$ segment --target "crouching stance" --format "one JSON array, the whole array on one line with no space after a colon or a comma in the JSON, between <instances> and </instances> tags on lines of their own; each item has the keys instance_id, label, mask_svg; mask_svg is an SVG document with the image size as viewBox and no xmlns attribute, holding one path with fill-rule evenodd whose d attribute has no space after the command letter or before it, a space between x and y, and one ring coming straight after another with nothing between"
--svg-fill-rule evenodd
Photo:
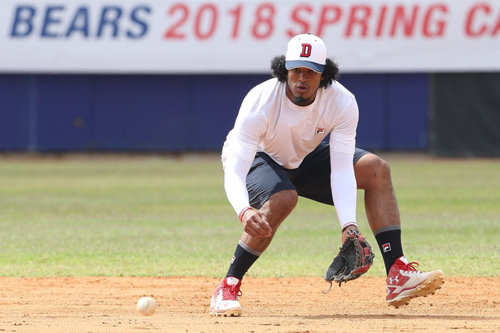
<instances>
[{"instance_id":1,"label":"crouching stance","mask_svg":"<svg viewBox=\"0 0 500 333\"><path fill-rule=\"evenodd\" d=\"M225 278L217 286L211 299L210 314L221 316L239 316L242 312L239 296L243 276L270 244L278 228L295 207L299 196L330 205L335 205L342 232L342 248L324 275L328 282L342 283L359 277L369 269L373 261L373 251L358 229L356 221L356 196L358 187L365 190L365 207L370 226L380 248L387 272L387 303L397 307L407 303L412 297L430 295L443 284L442 271L421 272L403 256L399 215L388 164L375 155L354 146L359 112L355 96L337 81L338 67L327 55L326 46L320 38L311 34L296 35L289 42L285 56L275 57L271 66L274 77L254 87L244 98L233 128L227 136L222 153L225 191L244 228Z\"/></svg>"}]
</instances>

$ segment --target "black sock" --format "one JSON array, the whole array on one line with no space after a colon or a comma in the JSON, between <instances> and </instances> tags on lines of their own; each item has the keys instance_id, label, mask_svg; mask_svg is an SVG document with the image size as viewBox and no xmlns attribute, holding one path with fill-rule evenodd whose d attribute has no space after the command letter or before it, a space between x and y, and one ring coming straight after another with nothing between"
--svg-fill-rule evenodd
<instances>
[{"instance_id":1,"label":"black sock","mask_svg":"<svg viewBox=\"0 0 500 333\"><path fill-rule=\"evenodd\" d=\"M240 241L237 246L228 271L225 277L235 277L241 280L248 270L259 257L260 253L251 249L245 244Z\"/></svg>"},{"instance_id":2,"label":"black sock","mask_svg":"<svg viewBox=\"0 0 500 333\"><path fill-rule=\"evenodd\" d=\"M403 255L402 245L401 240L401 231L400 226L393 226L380 229L381 230L374 235L378 243L380 251L383 257L386 270L387 275L391 267L395 261Z\"/></svg>"}]
</instances>

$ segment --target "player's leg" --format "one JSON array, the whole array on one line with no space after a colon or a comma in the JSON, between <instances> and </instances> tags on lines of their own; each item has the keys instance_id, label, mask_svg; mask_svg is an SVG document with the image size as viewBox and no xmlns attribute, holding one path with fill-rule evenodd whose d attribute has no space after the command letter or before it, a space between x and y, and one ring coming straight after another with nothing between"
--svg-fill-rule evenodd
<instances>
[{"instance_id":1,"label":"player's leg","mask_svg":"<svg viewBox=\"0 0 500 333\"><path fill-rule=\"evenodd\" d=\"M387 275L387 295L386 300L388 304L397 307L407 304L412 298L432 294L444 283L442 271L422 272L417 270L418 263L409 263L404 256L401 241L401 227L399 211L396 196L393 188L389 164L376 155L357 148L355 159L355 172L358 188L364 189L365 208L368 221L378 243L385 264Z\"/></svg>"},{"instance_id":2,"label":"player's leg","mask_svg":"<svg viewBox=\"0 0 500 333\"><path fill-rule=\"evenodd\" d=\"M354 165L357 187L364 190L364 196L365 210L370 227L376 238L382 253L387 273L392 265L399 257L403 256L403 252L401 242L401 231L399 211L395 194L392 183L389 164L376 155L357 148L356 153L357 160Z\"/></svg>"},{"instance_id":3,"label":"player's leg","mask_svg":"<svg viewBox=\"0 0 500 333\"><path fill-rule=\"evenodd\" d=\"M258 153L247 177L247 188L251 205L266 217L272 229L272 235L267 238L257 238L243 232L238 243L225 278L218 285L212 297L209 314L221 316L239 316L243 312L238 299L242 279L248 270L265 250L268 246L282 221L286 218L295 207L298 199L295 188L288 178L286 171L265 154Z\"/></svg>"},{"instance_id":4,"label":"player's leg","mask_svg":"<svg viewBox=\"0 0 500 333\"><path fill-rule=\"evenodd\" d=\"M266 218L272 230L272 236L265 238L261 238L253 237L243 231L234 253L232 261L226 274L226 277L235 277L241 281L248 270L265 250L271 242L274 235L282 221L287 217L296 206L298 198L295 190L283 190L273 194L269 198L259 210Z\"/></svg>"},{"instance_id":5,"label":"player's leg","mask_svg":"<svg viewBox=\"0 0 500 333\"><path fill-rule=\"evenodd\" d=\"M270 196L270 197L259 210L260 213L265 216L272 230L272 234L271 237L263 238L252 237L244 231L241 236L240 241L248 247L260 253L264 252L265 250L271 242L273 237L279 226L293 210L297 204L298 198L297 192L294 190L284 190Z\"/></svg>"},{"instance_id":6,"label":"player's leg","mask_svg":"<svg viewBox=\"0 0 500 333\"><path fill-rule=\"evenodd\" d=\"M400 229L400 218L398 206L392 182L389 164L375 154L357 149L357 153L363 152L354 165L357 184L358 188L365 190L364 198L366 213L371 228L373 232L389 226L393 226Z\"/></svg>"},{"instance_id":7,"label":"player's leg","mask_svg":"<svg viewBox=\"0 0 500 333\"><path fill-rule=\"evenodd\" d=\"M264 238L260 238L252 237L244 231L241 235L237 249L235 253L235 259L229 268L227 276L234 276L241 279L246 272L257 258L252 261L241 260L238 255L240 247L243 247L245 251L260 255L267 247L270 243L281 222L287 217L296 206L298 198L296 190L289 178L288 172L267 155L263 153L258 153L247 176L247 189L251 206L260 211L266 218L272 230L272 237Z\"/></svg>"}]
</instances>

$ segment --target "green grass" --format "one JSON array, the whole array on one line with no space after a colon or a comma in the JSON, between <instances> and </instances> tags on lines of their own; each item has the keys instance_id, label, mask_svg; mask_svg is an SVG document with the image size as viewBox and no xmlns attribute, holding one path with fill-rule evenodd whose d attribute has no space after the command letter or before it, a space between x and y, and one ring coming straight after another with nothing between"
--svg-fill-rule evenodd
<instances>
[{"instance_id":1,"label":"green grass","mask_svg":"<svg viewBox=\"0 0 500 333\"><path fill-rule=\"evenodd\" d=\"M223 191L221 164L217 155L171 157L155 156L111 157L107 156L27 157L0 157L0 276L173 276L186 275L220 276L225 274L242 228ZM382 156L390 162L403 224L403 245L409 260L420 261L422 270L440 268L450 275L479 276L500 276L500 159L440 159L422 156L412 157L393 154ZM282 225L270 247L248 273L252 276L322 276L338 249L340 240L339 226L334 209L302 198L295 211ZM367 223L362 202L363 193L359 192L358 216L361 229L375 248L375 264L368 274L382 277L384 270L381 257Z\"/></svg>"}]
</instances>

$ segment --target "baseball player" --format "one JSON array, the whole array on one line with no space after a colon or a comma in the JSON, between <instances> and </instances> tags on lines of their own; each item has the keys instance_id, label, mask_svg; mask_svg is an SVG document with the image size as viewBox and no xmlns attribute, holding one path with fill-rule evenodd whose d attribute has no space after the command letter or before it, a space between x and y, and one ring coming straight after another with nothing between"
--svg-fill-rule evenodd
<instances>
[{"instance_id":1,"label":"baseball player","mask_svg":"<svg viewBox=\"0 0 500 333\"><path fill-rule=\"evenodd\" d=\"M327 55L326 46L320 38L311 34L300 34L289 40L285 56L274 57L271 66L274 77L254 87L243 100L234 127L228 134L222 150L222 161L224 172L224 186L229 201L241 221L243 229L226 276L217 286L212 296L209 313L218 316L239 316L243 312L239 299L242 279L252 265L267 248L279 226L296 206L299 196L330 205L335 205L342 232L342 247L325 274L325 281L342 283L359 277L370 268L374 256L370 246L359 231L356 222L356 202L357 188L364 189L367 218L380 248L387 272L387 303L396 307L406 304L414 297L432 294L444 283L442 271L423 272L416 270L418 263L410 262L403 255L399 215L388 164L376 155L354 147L358 118L358 108L355 96L337 81L338 67Z\"/></svg>"}]
</instances>

